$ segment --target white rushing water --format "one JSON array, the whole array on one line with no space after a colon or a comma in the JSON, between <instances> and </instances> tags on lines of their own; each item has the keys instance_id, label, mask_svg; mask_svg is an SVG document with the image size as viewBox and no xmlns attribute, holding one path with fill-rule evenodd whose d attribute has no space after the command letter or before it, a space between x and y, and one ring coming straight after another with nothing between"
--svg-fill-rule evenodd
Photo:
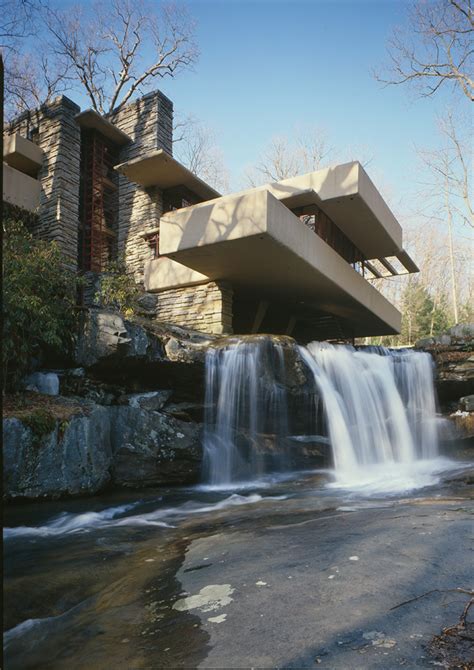
<instances>
[{"instance_id":1,"label":"white rushing water","mask_svg":"<svg viewBox=\"0 0 474 670\"><path fill-rule=\"evenodd\" d=\"M234 340L227 347L208 351L206 359L206 405L204 447L204 479L208 484L222 487L228 484L245 481L259 477L266 472L286 469L286 451L283 440L288 435L287 402L286 391L281 382L285 375L284 348L273 341L258 337L251 340Z\"/></svg>"},{"instance_id":2,"label":"white rushing water","mask_svg":"<svg viewBox=\"0 0 474 670\"><path fill-rule=\"evenodd\" d=\"M135 508L142 505L144 501L140 500L130 504L108 508L99 512L90 511L77 514L64 512L39 526L27 526L7 527L3 529L3 540L12 540L25 537L52 537L70 535L120 527L159 527L170 528L180 521L192 515L220 512L229 508L245 505L250 505L263 501L284 500L286 496L263 496L256 493L246 495L233 494L216 502L206 503L189 501L175 507L163 507L159 506L150 512L135 514L129 513Z\"/></svg>"},{"instance_id":3,"label":"white rushing water","mask_svg":"<svg viewBox=\"0 0 474 670\"><path fill-rule=\"evenodd\" d=\"M438 458L438 438L432 361L428 354L409 350L392 351L380 348L357 350L353 347L314 342L305 347L299 347L299 352L314 381L313 396L316 407L322 397L325 421L335 470L335 485L352 489L365 488L370 492L407 490L435 483L437 472L446 468L446 461ZM266 472L286 469L288 461L288 405L284 350L282 345L271 338L232 340L226 347L209 352L207 358L204 479L210 486L224 487L259 478ZM320 433L316 411L308 415L307 435ZM305 441L304 434L293 438L293 449Z\"/></svg>"},{"instance_id":4,"label":"white rushing water","mask_svg":"<svg viewBox=\"0 0 474 670\"><path fill-rule=\"evenodd\" d=\"M435 397L432 360L429 354L407 350L359 351L349 346L336 346L325 343L314 342L299 351L313 374L324 401L325 415L332 449L337 485L354 489L363 489L373 492L407 490L436 482L436 473L446 468L446 462L438 457L438 441Z\"/></svg>"}]
</instances>

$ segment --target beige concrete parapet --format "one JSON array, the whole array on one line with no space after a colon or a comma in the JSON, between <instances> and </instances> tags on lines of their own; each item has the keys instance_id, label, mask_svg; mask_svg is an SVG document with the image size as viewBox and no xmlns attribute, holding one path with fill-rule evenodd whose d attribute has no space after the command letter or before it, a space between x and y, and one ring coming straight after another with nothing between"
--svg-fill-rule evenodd
<instances>
[{"instance_id":1,"label":"beige concrete parapet","mask_svg":"<svg viewBox=\"0 0 474 670\"><path fill-rule=\"evenodd\" d=\"M334 222L369 259L384 256L394 255L402 249L402 228L361 164L356 161L328 168L268 185L268 190L278 199L290 206L292 196L296 199L298 191L311 190L317 194L319 205Z\"/></svg>"},{"instance_id":2,"label":"beige concrete parapet","mask_svg":"<svg viewBox=\"0 0 474 670\"><path fill-rule=\"evenodd\" d=\"M28 211L33 212L37 210L40 203L41 189L41 185L39 181L4 163L3 166L3 200L8 203L25 209Z\"/></svg>"},{"instance_id":3,"label":"beige concrete parapet","mask_svg":"<svg viewBox=\"0 0 474 670\"><path fill-rule=\"evenodd\" d=\"M11 167L30 176L36 177L43 160L43 152L41 148L29 140L23 137L19 133L4 136L3 161Z\"/></svg>"},{"instance_id":4,"label":"beige concrete parapet","mask_svg":"<svg viewBox=\"0 0 474 670\"><path fill-rule=\"evenodd\" d=\"M160 257L149 261L145 264L144 275L144 284L146 291L153 292L158 292L174 288L186 286L193 286L208 282L209 278L205 275L195 271L177 262L165 257Z\"/></svg>"}]
</instances>

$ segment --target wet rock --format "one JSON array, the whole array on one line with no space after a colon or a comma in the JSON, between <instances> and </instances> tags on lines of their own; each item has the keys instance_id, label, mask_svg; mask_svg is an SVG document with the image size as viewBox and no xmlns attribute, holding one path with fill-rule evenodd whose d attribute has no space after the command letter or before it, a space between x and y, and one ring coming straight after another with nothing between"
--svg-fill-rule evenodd
<instances>
[{"instance_id":1,"label":"wet rock","mask_svg":"<svg viewBox=\"0 0 474 670\"><path fill-rule=\"evenodd\" d=\"M52 431L43 434L29 427L17 418L4 419L3 431L4 498L22 498L55 497L70 495L90 494L100 491L110 480L110 468L112 460L112 453L110 439L110 423L108 411L101 407L94 407L87 415L75 416L68 420L56 420Z\"/></svg>"},{"instance_id":2,"label":"wet rock","mask_svg":"<svg viewBox=\"0 0 474 670\"><path fill-rule=\"evenodd\" d=\"M100 406L76 397L72 415L67 414L60 403L70 399L59 397L49 409L32 410L30 415L3 419L4 458L4 495L5 499L73 496L97 493L110 484L118 486L138 487L162 484L185 484L199 480L202 460L201 425L191 421L181 421L165 413L150 408L160 406L169 397L170 391L132 396L133 405Z\"/></svg>"},{"instance_id":3,"label":"wet rock","mask_svg":"<svg viewBox=\"0 0 474 670\"><path fill-rule=\"evenodd\" d=\"M458 485L472 486L474 483L474 468L468 470L464 470L461 472L447 477L445 481L448 483L452 483Z\"/></svg>"},{"instance_id":4,"label":"wet rock","mask_svg":"<svg viewBox=\"0 0 474 670\"><path fill-rule=\"evenodd\" d=\"M202 453L201 438L201 426L193 423L183 422L159 412L150 412L137 407L113 407L112 434L111 434L114 453L113 480L115 484L130 487L136 487L175 483L182 484L198 481L200 473Z\"/></svg>"},{"instance_id":5,"label":"wet rock","mask_svg":"<svg viewBox=\"0 0 474 670\"><path fill-rule=\"evenodd\" d=\"M458 410L458 411L449 415L449 419L454 427L454 439L465 439L474 437L474 412L470 412Z\"/></svg>"},{"instance_id":6,"label":"wet rock","mask_svg":"<svg viewBox=\"0 0 474 670\"><path fill-rule=\"evenodd\" d=\"M471 395L460 398L459 404L459 408L461 411L470 412L474 412L474 395Z\"/></svg>"},{"instance_id":7,"label":"wet rock","mask_svg":"<svg viewBox=\"0 0 474 670\"><path fill-rule=\"evenodd\" d=\"M182 403L168 403L164 409L165 413L179 420L188 422L193 421L201 424L204 420L204 407L202 403L180 402Z\"/></svg>"},{"instance_id":8,"label":"wet rock","mask_svg":"<svg viewBox=\"0 0 474 670\"><path fill-rule=\"evenodd\" d=\"M302 436L291 436L288 440L290 448L289 451L292 468L297 469L320 467L329 467L332 463L332 452L329 439L325 436L313 435L306 435Z\"/></svg>"},{"instance_id":9,"label":"wet rock","mask_svg":"<svg viewBox=\"0 0 474 670\"><path fill-rule=\"evenodd\" d=\"M139 394L134 394L127 397L128 403L131 407L152 411L157 411L162 409L172 395L172 390L162 390L160 391L155 391Z\"/></svg>"}]
</instances>

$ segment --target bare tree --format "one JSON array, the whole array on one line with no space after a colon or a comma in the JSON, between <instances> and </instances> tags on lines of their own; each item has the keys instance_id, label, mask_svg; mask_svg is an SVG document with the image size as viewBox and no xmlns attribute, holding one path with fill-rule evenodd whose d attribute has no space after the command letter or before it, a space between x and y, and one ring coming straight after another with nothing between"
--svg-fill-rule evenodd
<instances>
[{"instance_id":1,"label":"bare tree","mask_svg":"<svg viewBox=\"0 0 474 670\"><path fill-rule=\"evenodd\" d=\"M445 248L447 255L446 261L440 265L443 271L449 267L451 302L455 322L459 322L460 305L459 284L464 280L460 277L462 265L458 254L459 241L466 223L474 229L473 211L470 188L471 173L468 167L470 163L470 146L468 138L463 137L452 113L448 112L438 123L442 142L440 148L429 150L419 150L419 154L425 169L425 177L421 183L423 188L422 197L425 205L421 213L428 221L437 223L445 231L446 237ZM459 114L456 121L460 119Z\"/></svg>"},{"instance_id":2,"label":"bare tree","mask_svg":"<svg viewBox=\"0 0 474 670\"><path fill-rule=\"evenodd\" d=\"M26 42L35 43L39 35L41 18L46 9L45 0L0 0L0 46L5 65L4 73L5 113L8 118L32 107L36 107L44 101L65 90L68 80L67 73L60 67L53 55L46 55L43 49L36 48L30 53L25 47Z\"/></svg>"},{"instance_id":3,"label":"bare tree","mask_svg":"<svg viewBox=\"0 0 474 670\"><path fill-rule=\"evenodd\" d=\"M255 166L248 169L246 173L246 178L249 184L253 187L265 182L278 181L323 168L334 154L333 148L329 145L326 133L319 129L313 127L297 131L294 137L282 136L272 138L261 153Z\"/></svg>"},{"instance_id":4,"label":"bare tree","mask_svg":"<svg viewBox=\"0 0 474 670\"><path fill-rule=\"evenodd\" d=\"M409 83L418 84L423 96L433 95L444 83L451 83L460 90L470 101L474 100L473 51L474 17L471 0L419 0L411 9L408 18L408 29L404 31L400 29L395 30L388 44L390 65L386 75L374 74L378 80L391 85Z\"/></svg>"},{"instance_id":5,"label":"bare tree","mask_svg":"<svg viewBox=\"0 0 474 670\"><path fill-rule=\"evenodd\" d=\"M11 52L7 54L4 85L7 102L6 107L8 117L13 117L22 112L39 106L44 102L67 90L71 84L71 76L55 60L43 55L35 58L30 54L22 54Z\"/></svg>"},{"instance_id":6,"label":"bare tree","mask_svg":"<svg viewBox=\"0 0 474 670\"><path fill-rule=\"evenodd\" d=\"M472 200L472 136L470 119L468 120L458 112L455 116L451 110L439 122L440 131L446 142L445 152L449 155L449 160L439 161L432 161L433 170L439 173L444 180L446 186L454 200L453 206L463 222L474 228L474 204ZM446 168L443 170L443 163Z\"/></svg>"},{"instance_id":7,"label":"bare tree","mask_svg":"<svg viewBox=\"0 0 474 670\"><path fill-rule=\"evenodd\" d=\"M192 116L184 116L177 114L173 132L174 137L173 148L175 156L191 171L221 193L227 192L229 188L229 174L224 162L223 154L217 144L215 133L207 126Z\"/></svg>"},{"instance_id":8,"label":"bare tree","mask_svg":"<svg viewBox=\"0 0 474 670\"><path fill-rule=\"evenodd\" d=\"M256 164L248 168L245 175L246 180L249 185L254 187L266 182L278 181L324 168L333 163L339 163L357 160L365 166L371 162L372 158L364 148L346 147L342 150L336 150L331 144L325 131L315 126L297 128L291 137L285 136L274 137L261 153Z\"/></svg>"},{"instance_id":9,"label":"bare tree","mask_svg":"<svg viewBox=\"0 0 474 670\"><path fill-rule=\"evenodd\" d=\"M0 0L0 47L3 52L12 50L17 51L21 40L27 36L33 34L34 30L33 18L39 6L38 0Z\"/></svg>"},{"instance_id":10,"label":"bare tree","mask_svg":"<svg viewBox=\"0 0 474 670\"><path fill-rule=\"evenodd\" d=\"M28 53L23 48L21 57L6 66L11 91L16 91L17 106L27 108L32 103L45 102L62 90L70 89L81 90L89 98L92 108L101 113L107 113L124 105L135 95L148 89L156 79L175 76L181 70L191 67L198 59L198 50L194 39L195 25L183 5L166 4L158 7L153 3L148 4L143 0L99 0L89 9L79 4L64 8L61 4L39 5L38 23L42 26L28 58ZM29 64L36 61L38 52L45 56L48 67L37 67L42 76L32 78ZM42 3L48 0L37 0Z\"/></svg>"}]
</instances>

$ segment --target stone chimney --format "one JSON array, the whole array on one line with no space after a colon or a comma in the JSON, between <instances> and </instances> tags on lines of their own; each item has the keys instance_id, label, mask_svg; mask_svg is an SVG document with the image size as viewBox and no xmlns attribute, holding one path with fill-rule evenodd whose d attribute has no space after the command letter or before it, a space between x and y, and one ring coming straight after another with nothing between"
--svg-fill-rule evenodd
<instances>
[{"instance_id":1,"label":"stone chimney","mask_svg":"<svg viewBox=\"0 0 474 670\"><path fill-rule=\"evenodd\" d=\"M108 115L108 119L118 128L131 137L132 141L120 150L120 163L141 157L148 153L161 149L172 155L173 123L173 103L159 91L154 91ZM141 281L144 265L151 255L150 249L140 234L156 227L163 208L162 191L157 187L143 187L130 181L120 174L119 181L118 251L125 256L128 268L135 273L137 280Z\"/></svg>"}]
</instances>

